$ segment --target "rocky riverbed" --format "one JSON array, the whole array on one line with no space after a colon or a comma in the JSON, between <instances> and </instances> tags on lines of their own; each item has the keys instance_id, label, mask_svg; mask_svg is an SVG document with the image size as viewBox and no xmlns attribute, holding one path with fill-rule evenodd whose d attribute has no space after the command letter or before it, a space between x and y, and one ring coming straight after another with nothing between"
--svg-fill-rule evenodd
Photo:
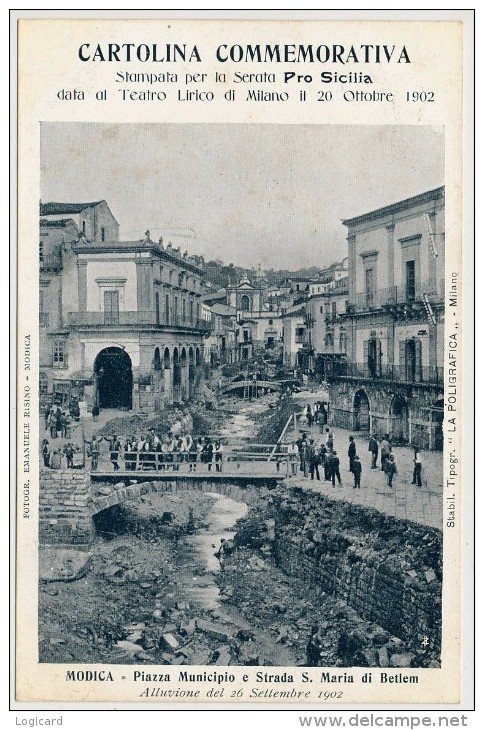
<instances>
[{"instance_id":1,"label":"rocky riverbed","mask_svg":"<svg viewBox=\"0 0 484 730\"><path fill-rule=\"evenodd\" d=\"M323 666L438 666L440 629L436 624L429 639L424 632L430 614L440 617L441 546L439 533L386 518L378 513L343 506L335 513L325 498L282 486L273 490L249 488L244 494L205 494L194 491L175 494L147 493L138 502L104 511L96 521L98 536L89 553L42 547L40 557L39 620L39 653L41 662L182 665L246 665L281 666L307 665L307 643L316 625L322 637L319 663ZM254 403L231 401L203 417L213 432L270 442L290 414L270 396ZM419 648L420 634L398 636L398 628L380 607L369 608L366 599L375 585L371 565L383 565L378 591L396 603L425 596L418 627L427 643ZM361 610L348 606L336 584L329 591L326 573L338 573ZM232 546L221 562L214 556L223 538ZM361 562L368 561L369 570L352 570ZM351 593L355 574L361 585ZM382 615L385 628L374 618Z\"/></svg>"}]
</instances>

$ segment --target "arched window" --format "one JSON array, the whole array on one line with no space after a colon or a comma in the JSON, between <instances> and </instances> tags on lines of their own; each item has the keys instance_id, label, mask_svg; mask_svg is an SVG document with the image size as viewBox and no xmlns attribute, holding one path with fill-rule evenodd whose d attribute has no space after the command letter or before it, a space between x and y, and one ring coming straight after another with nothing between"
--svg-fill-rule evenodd
<instances>
[{"instance_id":1,"label":"arched window","mask_svg":"<svg viewBox=\"0 0 484 730\"><path fill-rule=\"evenodd\" d=\"M154 370L161 370L161 360L160 351L158 347L155 348L154 357Z\"/></svg>"},{"instance_id":2,"label":"arched window","mask_svg":"<svg viewBox=\"0 0 484 730\"><path fill-rule=\"evenodd\" d=\"M240 303L240 307L242 311L248 312L250 309L250 300L248 296L244 294L241 298Z\"/></svg>"}]
</instances>

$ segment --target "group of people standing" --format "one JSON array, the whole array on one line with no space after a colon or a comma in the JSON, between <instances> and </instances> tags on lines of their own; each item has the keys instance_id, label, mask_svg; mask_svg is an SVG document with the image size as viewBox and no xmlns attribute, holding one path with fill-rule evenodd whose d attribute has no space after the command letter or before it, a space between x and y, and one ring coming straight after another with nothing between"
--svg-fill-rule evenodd
<instances>
[{"instance_id":1,"label":"group of people standing","mask_svg":"<svg viewBox=\"0 0 484 730\"><path fill-rule=\"evenodd\" d=\"M324 442L317 446L314 439L309 437L303 430L299 438L287 447L291 475L296 476L298 468L307 478L321 480L320 471L321 466L326 481L331 481L333 486L343 486L340 471L340 459L334 447L334 435L330 428L326 426L323 432L326 438ZM392 449L392 444L389 434L379 437L373 433L369 441L368 450L371 454L371 470L379 469L384 473L388 487L393 487L393 481L397 471L397 465ZM350 435L347 454L349 470L353 478L353 489L361 489L362 463L357 453L357 446L354 436ZM422 462L419 448L414 446L412 485L422 487ZM377 464L379 457L381 465Z\"/></svg>"},{"instance_id":2,"label":"group of people standing","mask_svg":"<svg viewBox=\"0 0 484 730\"><path fill-rule=\"evenodd\" d=\"M388 486L393 487L393 478L397 472L397 468L394 456L392 452L392 446L389 434L385 434L382 438L378 439L377 434L372 434L369 441L368 450L371 454L371 469L379 469L385 473ZM377 464L379 454L380 456L380 468Z\"/></svg>"},{"instance_id":3,"label":"group of people standing","mask_svg":"<svg viewBox=\"0 0 484 730\"><path fill-rule=\"evenodd\" d=\"M70 429L72 421L79 421L80 413L78 402L72 399L69 407L62 410L59 405L51 404L46 409L44 418L45 422L45 430L48 430L52 439L61 438L70 438Z\"/></svg>"},{"instance_id":4,"label":"group of people standing","mask_svg":"<svg viewBox=\"0 0 484 730\"><path fill-rule=\"evenodd\" d=\"M56 406L58 408L50 407L45 417L45 429L49 431L52 439L61 438L68 438L70 433L70 426L71 420L66 411L61 411L60 407Z\"/></svg>"},{"instance_id":5,"label":"group of people standing","mask_svg":"<svg viewBox=\"0 0 484 730\"><path fill-rule=\"evenodd\" d=\"M212 465L215 464L215 471L221 472L223 461L223 448L220 440L213 440L207 436L202 436L195 438L189 433L183 433L177 436L170 432L164 436L156 433L155 429L151 429L147 434L139 436L128 436L123 442L115 435L108 437L93 437L88 443L88 454L91 459L91 470L95 472L98 468L101 442L107 440L110 459L114 471L118 471L120 467L120 461L124 460L126 471L148 470L163 471L169 470L178 471L181 464L188 464L190 472L197 471L197 464L206 464L208 472L212 470Z\"/></svg>"},{"instance_id":6,"label":"group of people standing","mask_svg":"<svg viewBox=\"0 0 484 730\"><path fill-rule=\"evenodd\" d=\"M337 481L340 487L342 484L340 469L340 459L334 447L334 435L330 429L326 427L324 432L327 440L318 447L315 443L314 438L308 438L307 434L303 431L298 439L288 446L288 452L292 475L297 475L297 463L299 460L299 470L303 472L304 476L312 479L321 480L319 468L321 466L323 470L325 480L330 481L334 487Z\"/></svg>"},{"instance_id":7,"label":"group of people standing","mask_svg":"<svg viewBox=\"0 0 484 730\"><path fill-rule=\"evenodd\" d=\"M71 442L66 443L62 448L60 446L52 450L48 440L43 438L41 451L44 467L55 469L60 469L63 465L62 461L65 457L66 463L66 468L74 468L74 461L76 454L79 454L79 449Z\"/></svg>"},{"instance_id":8,"label":"group of people standing","mask_svg":"<svg viewBox=\"0 0 484 730\"><path fill-rule=\"evenodd\" d=\"M303 419L310 428L313 423L315 423L319 425L322 434L328 421L328 402L318 401L313 405L307 404L303 410Z\"/></svg>"}]
</instances>

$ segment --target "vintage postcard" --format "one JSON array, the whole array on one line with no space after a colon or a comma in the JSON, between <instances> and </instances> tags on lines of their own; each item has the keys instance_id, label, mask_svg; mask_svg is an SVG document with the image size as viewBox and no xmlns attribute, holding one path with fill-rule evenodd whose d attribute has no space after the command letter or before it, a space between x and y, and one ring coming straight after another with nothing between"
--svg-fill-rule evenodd
<instances>
[{"instance_id":1,"label":"vintage postcard","mask_svg":"<svg viewBox=\"0 0 484 730\"><path fill-rule=\"evenodd\" d=\"M466 182L464 101L472 12L415 12L381 16L322 13L313 19L199 19L54 15L18 14L18 452L17 477L16 702L173 709L179 706L275 707L329 709L383 706L454 708L469 700L473 678L462 670L472 642L462 540L474 485L462 479L463 363L465 276L463 257L473 258Z\"/></svg>"}]
</instances>

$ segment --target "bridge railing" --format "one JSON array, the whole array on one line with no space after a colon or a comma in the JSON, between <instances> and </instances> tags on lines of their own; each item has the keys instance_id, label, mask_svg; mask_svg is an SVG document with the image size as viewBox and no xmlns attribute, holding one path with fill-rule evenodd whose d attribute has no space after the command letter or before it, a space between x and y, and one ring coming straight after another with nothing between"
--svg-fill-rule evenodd
<instances>
[{"instance_id":1,"label":"bridge railing","mask_svg":"<svg viewBox=\"0 0 484 730\"><path fill-rule=\"evenodd\" d=\"M254 444L260 450L247 450L247 448L224 450L220 452L213 452L211 458L204 454L187 452L176 452L172 453L143 451L119 452L117 460L110 459L114 472L184 472L212 471L216 472L227 471L236 473L243 466L257 465L257 470L266 473L274 473L289 474L291 463L299 462L299 456L287 453L287 446L279 445L280 451L273 452L275 445L265 444ZM100 463L99 459L91 460L91 472L105 472L106 462Z\"/></svg>"}]
</instances>

